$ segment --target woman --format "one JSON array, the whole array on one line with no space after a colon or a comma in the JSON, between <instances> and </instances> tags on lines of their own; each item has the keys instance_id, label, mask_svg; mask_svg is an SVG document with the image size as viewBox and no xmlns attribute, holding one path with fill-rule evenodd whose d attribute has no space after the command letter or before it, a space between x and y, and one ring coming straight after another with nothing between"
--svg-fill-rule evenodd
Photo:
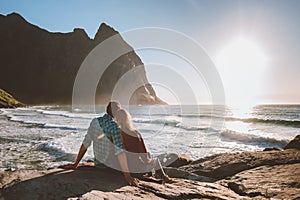
<instances>
[{"instance_id":1,"label":"woman","mask_svg":"<svg viewBox=\"0 0 300 200\"><path fill-rule=\"evenodd\" d=\"M158 159L155 162L153 158L152 160L150 157L145 146L143 139L139 131L138 131L132 127L130 114L124 109L119 109L115 115L115 119L121 130L121 136L125 150L127 151L127 156L129 168L131 172L136 173L140 178L141 172L150 172L146 170L149 170L155 168L155 165L158 165L160 169L158 174L160 174L165 182L170 182L173 180L167 176L161 166Z\"/></svg>"},{"instance_id":2,"label":"woman","mask_svg":"<svg viewBox=\"0 0 300 200\"><path fill-rule=\"evenodd\" d=\"M131 117L127 111L123 109L119 109L116 114L115 119L118 124L120 127L121 131L121 135L123 142L124 147L127 152L128 150L128 162L131 166L132 169L135 165L137 168L137 164L143 163L144 164L149 163L153 163L153 161L149 158L149 154L146 149L144 142L141 135L137 130L132 127L131 121Z\"/></svg>"}]
</instances>

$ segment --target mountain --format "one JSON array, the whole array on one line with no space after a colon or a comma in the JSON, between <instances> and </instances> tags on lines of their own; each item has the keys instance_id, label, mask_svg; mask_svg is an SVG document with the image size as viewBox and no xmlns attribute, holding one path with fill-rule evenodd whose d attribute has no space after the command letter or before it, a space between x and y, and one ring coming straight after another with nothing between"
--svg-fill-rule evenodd
<instances>
[{"instance_id":1,"label":"mountain","mask_svg":"<svg viewBox=\"0 0 300 200\"><path fill-rule=\"evenodd\" d=\"M74 82L78 71L82 63L88 54L99 44L106 39L119 33L109 26L104 23L101 24L94 38L89 38L85 31L77 28L68 33L54 33L40 28L27 22L23 17L15 13L13 13L6 16L0 15L0 68L1 74L0 87L8 91L18 99L27 104L71 104ZM115 44L118 47L125 46L133 50L128 53L124 54L112 62L104 72L98 84L95 99L98 104L106 104L111 97L113 89L122 75L138 66L142 66L134 76L144 83L134 92L130 98L130 104L139 105L165 104L165 102L158 98L152 86L148 82L143 62L130 46L120 36ZM128 85L122 86L125 91ZM99 68L104 67L99 65Z\"/></svg>"}]
</instances>

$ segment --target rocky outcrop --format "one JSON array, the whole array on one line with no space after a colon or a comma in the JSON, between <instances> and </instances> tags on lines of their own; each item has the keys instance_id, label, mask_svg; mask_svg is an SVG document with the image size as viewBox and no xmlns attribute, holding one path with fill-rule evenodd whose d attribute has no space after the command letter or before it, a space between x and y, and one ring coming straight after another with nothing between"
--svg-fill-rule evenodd
<instances>
[{"instance_id":1,"label":"rocky outcrop","mask_svg":"<svg viewBox=\"0 0 300 200\"><path fill-rule=\"evenodd\" d=\"M89 38L84 30L76 28L73 32L67 33L52 33L38 27L29 23L18 14L13 13L6 16L0 15L0 41L1 45L0 50L1 62L0 66L2 75L0 81L0 86L11 92L13 96L17 96L19 99L28 104L70 104L72 99L72 94L74 82L79 68L86 57L97 45L109 37L119 33L109 26L104 23L101 24L96 34L94 39ZM105 71L98 84L96 95L96 103L106 104L110 98L112 91L120 77L127 72L137 66L141 66L143 70L139 70L136 76L144 85L133 93L130 104L166 104L157 97L152 87L148 82L143 63L139 57L129 45L119 36L118 41L114 44L118 47L123 45L133 50L116 59ZM98 66L100 68L105 66Z\"/></svg>"},{"instance_id":2,"label":"rocky outcrop","mask_svg":"<svg viewBox=\"0 0 300 200\"><path fill-rule=\"evenodd\" d=\"M242 196L247 196L252 198L263 199L300 199L300 162L295 164L289 164L269 166L267 165L244 171L233 176L228 179L221 180L218 183L234 191L238 194Z\"/></svg>"},{"instance_id":3,"label":"rocky outcrop","mask_svg":"<svg viewBox=\"0 0 300 200\"><path fill-rule=\"evenodd\" d=\"M286 164L294 164L300 162L300 151L289 149L290 150L279 151L275 150L275 151L246 152L238 153L229 153L220 154L209 157L195 161L190 164L185 166L179 167L179 169L187 171L198 175L203 176L214 178L218 180L228 177L230 177L240 172L258 167L264 166L266 165L270 166Z\"/></svg>"},{"instance_id":4,"label":"rocky outcrop","mask_svg":"<svg viewBox=\"0 0 300 200\"><path fill-rule=\"evenodd\" d=\"M1 89L0 90L0 108L13 108L26 106L24 104L18 101L11 95L5 91Z\"/></svg>"},{"instance_id":5,"label":"rocky outcrop","mask_svg":"<svg viewBox=\"0 0 300 200\"><path fill-rule=\"evenodd\" d=\"M1 191L0 198L9 199L66 199L70 198L87 199L140 199L144 198L149 199L190 199L194 198L219 199L238 199L240 196L231 190L219 184L200 182L182 179L175 179L175 183L167 183L164 185L149 181L140 181L139 187L126 186L121 173L114 173L100 169L87 167L82 167L74 171L70 170L66 171L61 169L55 169L41 172L39 171L22 170L14 172L1 172Z\"/></svg>"},{"instance_id":6,"label":"rocky outcrop","mask_svg":"<svg viewBox=\"0 0 300 200\"><path fill-rule=\"evenodd\" d=\"M183 154L177 155L179 154L171 153L166 153L158 156L159 159L162 165L165 166L177 168L190 164L193 161L192 158L187 155Z\"/></svg>"},{"instance_id":7,"label":"rocky outcrop","mask_svg":"<svg viewBox=\"0 0 300 200\"><path fill-rule=\"evenodd\" d=\"M295 149L300 150L300 135L298 135L283 148L285 149Z\"/></svg>"},{"instance_id":8,"label":"rocky outcrop","mask_svg":"<svg viewBox=\"0 0 300 200\"><path fill-rule=\"evenodd\" d=\"M170 166L165 168L165 172L171 177L173 177L173 182L161 184L162 182L154 178L143 178L138 187L127 186L120 172L109 169L103 169L85 166L74 170L53 169L41 171L31 170L4 171L0 172L0 199L146 199L260 199L300 199L300 152L296 149L288 149L282 151L276 150L253 152L231 153L220 154L193 161L185 156L179 156L175 154L166 154L159 156L162 163ZM174 164L168 163L169 159L176 162Z\"/></svg>"}]
</instances>

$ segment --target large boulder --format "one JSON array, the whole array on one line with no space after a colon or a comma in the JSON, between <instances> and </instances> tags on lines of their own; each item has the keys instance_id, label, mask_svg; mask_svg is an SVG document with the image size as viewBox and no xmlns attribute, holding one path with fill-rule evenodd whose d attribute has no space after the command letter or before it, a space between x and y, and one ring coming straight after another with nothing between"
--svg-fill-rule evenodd
<instances>
[{"instance_id":1,"label":"large boulder","mask_svg":"<svg viewBox=\"0 0 300 200\"><path fill-rule=\"evenodd\" d=\"M139 187L127 186L121 173L109 171L102 169L87 167L81 167L76 170L70 170L54 169L46 171L27 170L23 170L0 172L0 199L75 199L160 199L220 199L246 199L246 197L242 197L226 187L213 183L207 183L175 178L173 183L160 184L155 182L141 180Z\"/></svg>"},{"instance_id":2,"label":"large boulder","mask_svg":"<svg viewBox=\"0 0 300 200\"><path fill-rule=\"evenodd\" d=\"M193 161L192 158L187 155L183 154L167 153L166 154L162 154L158 156L158 157L160 161L163 166L173 167L177 168L188 164L192 162Z\"/></svg>"},{"instance_id":3,"label":"large boulder","mask_svg":"<svg viewBox=\"0 0 300 200\"><path fill-rule=\"evenodd\" d=\"M270 166L262 166L252 169L241 172L233 176L228 179L224 179L218 182L222 185L231 189L240 195L260 199L299 199L300 195L300 162L295 164L291 164Z\"/></svg>"},{"instance_id":4,"label":"large boulder","mask_svg":"<svg viewBox=\"0 0 300 200\"><path fill-rule=\"evenodd\" d=\"M285 149L295 149L300 150L300 135L298 135L283 148Z\"/></svg>"},{"instance_id":5,"label":"large boulder","mask_svg":"<svg viewBox=\"0 0 300 200\"><path fill-rule=\"evenodd\" d=\"M201 176L209 177L217 179L221 179L232 176L240 172L262 166L267 165L273 166L274 165L289 164L300 163L300 151L289 149L284 151L265 151L251 152L231 153L227 153L215 155L205 158L194 161L188 165L183 166L178 168Z\"/></svg>"}]
</instances>

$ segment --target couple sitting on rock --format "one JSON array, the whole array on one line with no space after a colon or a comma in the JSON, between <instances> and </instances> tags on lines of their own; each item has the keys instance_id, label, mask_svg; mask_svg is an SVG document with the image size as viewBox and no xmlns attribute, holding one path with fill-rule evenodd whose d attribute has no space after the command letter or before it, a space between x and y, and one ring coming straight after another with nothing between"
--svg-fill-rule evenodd
<instances>
[{"instance_id":1,"label":"couple sitting on rock","mask_svg":"<svg viewBox=\"0 0 300 200\"><path fill-rule=\"evenodd\" d=\"M137 186L139 182L138 178L133 177L130 172L134 173L136 175L140 175L146 172L150 172L158 164L159 160L155 160L150 158L140 133L132 127L129 113L125 110L121 108L120 103L113 101L108 104L106 109L106 113L101 117L93 119L89 127L81 146L75 163L64 165L63 168L68 169L77 168L82 158L93 141L94 161L93 166L105 168L108 167L117 170L122 171L126 181L129 185L133 185ZM166 181L170 180L165 174L164 178Z\"/></svg>"}]
</instances>

